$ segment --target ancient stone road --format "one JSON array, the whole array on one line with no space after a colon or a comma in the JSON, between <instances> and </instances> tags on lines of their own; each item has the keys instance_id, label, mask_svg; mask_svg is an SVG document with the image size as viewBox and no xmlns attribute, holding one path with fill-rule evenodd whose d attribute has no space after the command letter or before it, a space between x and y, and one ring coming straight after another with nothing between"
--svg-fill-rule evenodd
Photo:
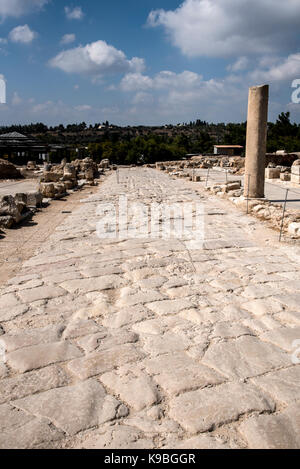
<instances>
[{"instance_id":1,"label":"ancient stone road","mask_svg":"<svg viewBox=\"0 0 300 469\"><path fill-rule=\"evenodd\" d=\"M300 448L300 365L296 364L300 343L300 248L263 242L255 228L258 222L240 213L227 202L197 191L198 184L172 179L156 170L142 169L121 169L119 185L116 174L110 175L95 194L59 226L46 245L23 265L22 271L0 291L0 448ZM154 202L203 202L205 207L205 242L201 249L187 250L181 239L162 240L147 238L122 240L97 238L96 224L101 217L96 209L100 203L115 203L125 193L130 202L138 201L148 205Z\"/></svg>"}]
</instances>

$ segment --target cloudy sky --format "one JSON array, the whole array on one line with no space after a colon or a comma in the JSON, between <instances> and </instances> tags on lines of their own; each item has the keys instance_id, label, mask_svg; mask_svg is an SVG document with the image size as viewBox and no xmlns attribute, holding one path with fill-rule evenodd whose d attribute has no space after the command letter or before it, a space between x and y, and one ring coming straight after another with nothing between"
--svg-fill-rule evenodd
<instances>
[{"instance_id":1,"label":"cloudy sky","mask_svg":"<svg viewBox=\"0 0 300 469\"><path fill-rule=\"evenodd\" d=\"M246 120L248 87L265 83L271 84L270 120L275 120L280 112L290 110L293 121L300 122L300 104L291 103L293 81L300 78L300 0L155 0L77 0L73 3L63 0L0 0L0 78L5 77L7 89L7 104L0 104L0 125L43 121L49 125L85 121L89 123L108 121L119 125L177 123L198 119L217 122L233 122Z\"/></svg>"}]
</instances>

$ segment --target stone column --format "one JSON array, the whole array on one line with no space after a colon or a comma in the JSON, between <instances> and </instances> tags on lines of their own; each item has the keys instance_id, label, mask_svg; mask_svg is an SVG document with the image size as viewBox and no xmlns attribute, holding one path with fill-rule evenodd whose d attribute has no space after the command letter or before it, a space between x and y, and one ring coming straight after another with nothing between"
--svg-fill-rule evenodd
<instances>
[{"instance_id":1,"label":"stone column","mask_svg":"<svg viewBox=\"0 0 300 469\"><path fill-rule=\"evenodd\" d=\"M249 91L248 112L247 129L247 135L245 173L245 188L244 195L253 198L264 198L265 173L266 155L267 132L268 112L269 89L269 85L263 85L250 88ZM249 182L249 189L248 186L248 180Z\"/></svg>"}]
</instances>

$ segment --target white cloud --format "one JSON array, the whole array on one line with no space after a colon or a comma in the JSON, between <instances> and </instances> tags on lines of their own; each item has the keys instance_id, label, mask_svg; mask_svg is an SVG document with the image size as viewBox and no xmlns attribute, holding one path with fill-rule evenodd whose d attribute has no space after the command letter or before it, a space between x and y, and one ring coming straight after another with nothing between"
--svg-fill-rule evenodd
<instances>
[{"instance_id":1,"label":"white cloud","mask_svg":"<svg viewBox=\"0 0 300 469\"><path fill-rule=\"evenodd\" d=\"M23 15L27 14L35 10L39 10L49 2L49 0L0 0L0 17L4 18L9 17L19 17Z\"/></svg>"},{"instance_id":2,"label":"white cloud","mask_svg":"<svg viewBox=\"0 0 300 469\"><path fill-rule=\"evenodd\" d=\"M63 45L66 45L71 43L75 41L76 39L76 35L74 34L65 34L62 38L60 43Z\"/></svg>"},{"instance_id":3,"label":"white cloud","mask_svg":"<svg viewBox=\"0 0 300 469\"><path fill-rule=\"evenodd\" d=\"M274 64L275 60L274 58L270 63L262 61L259 68L250 73L250 79L256 82L280 82L289 81L294 79L300 77L300 53L292 54L287 57L281 61L278 58ZM270 64L269 68L264 68L265 64Z\"/></svg>"},{"instance_id":4,"label":"white cloud","mask_svg":"<svg viewBox=\"0 0 300 469\"><path fill-rule=\"evenodd\" d=\"M65 11L66 17L70 20L80 20L83 18L84 14L81 7L77 7L71 8L67 6L65 7Z\"/></svg>"},{"instance_id":5,"label":"white cloud","mask_svg":"<svg viewBox=\"0 0 300 469\"><path fill-rule=\"evenodd\" d=\"M245 70L249 65L249 59L246 57L239 57L233 64L228 66L227 69L228 71L237 72Z\"/></svg>"},{"instance_id":6,"label":"white cloud","mask_svg":"<svg viewBox=\"0 0 300 469\"><path fill-rule=\"evenodd\" d=\"M9 39L13 42L18 43L22 43L26 44L30 43L34 40L37 35L37 33L36 33L30 29L30 28L27 24L23 26L18 26L13 29L9 34Z\"/></svg>"},{"instance_id":7,"label":"white cloud","mask_svg":"<svg viewBox=\"0 0 300 469\"><path fill-rule=\"evenodd\" d=\"M245 56L249 54L266 54L280 50L285 50L297 43L297 38L300 25L300 0L253 0L249 3L249 0L185 0L176 10L156 10L151 12L148 18L148 24L153 27L160 26L164 28L174 45L178 47L184 55L192 57L203 56L220 57L235 56Z\"/></svg>"},{"instance_id":8,"label":"white cloud","mask_svg":"<svg viewBox=\"0 0 300 469\"><path fill-rule=\"evenodd\" d=\"M93 108L89 105L77 105L79 106L75 106L75 109L80 112L83 112L91 110Z\"/></svg>"},{"instance_id":9,"label":"white cloud","mask_svg":"<svg viewBox=\"0 0 300 469\"><path fill-rule=\"evenodd\" d=\"M104 74L125 73L132 71L133 72L141 72L144 68L144 60L136 57L130 60L127 59L124 53L103 41L100 40L96 42L75 48L63 51L49 61L50 66L58 68L67 73L72 73L85 74L94 77L100 76Z\"/></svg>"},{"instance_id":10,"label":"white cloud","mask_svg":"<svg viewBox=\"0 0 300 469\"><path fill-rule=\"evenodd\" d=\"M192 88L199 86L203 83L202 76L190 71L185 71L181 73L177 74L173 72L169 71L161 71L151 79L149 76L142 75L141 73L129 73L125 75L121 82L121 89L124 91L136 91L154 89L158 90L163 89L176 88L183 89L191 87Z\"/></svg>"},{"instance_id":11,"label":"white cloud","mask_svg":"<svg viewBox=\"0 0 300 469\"><path fill-rule=\"evenodd\" d=\"M22 104L23 100L20 97L17 92L14 92L13 95L12 100L12 104L13 106L17 106L21 104Z\"/></svg>"}]
</instances>

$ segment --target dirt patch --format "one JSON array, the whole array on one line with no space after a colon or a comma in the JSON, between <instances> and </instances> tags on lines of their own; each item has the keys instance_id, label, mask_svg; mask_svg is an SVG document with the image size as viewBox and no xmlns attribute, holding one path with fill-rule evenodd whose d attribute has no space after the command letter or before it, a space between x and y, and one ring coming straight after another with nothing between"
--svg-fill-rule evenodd
<instances>
[{"instance_id":1,"label":"dirt patch","mask_svg":"<svg viewBox=\"0 0 300 469\"><path fill-rule=\"evenodd\" d=\"M34 253L49 237L55 230L57 226L61 224L66 217L80 205L80 200L92 193L97 192L98 187L85 187L80 191L76 192L61 200L53 200L49 206L38 211L31 220L13 229L0 232L0 286L4 285L9 279L13 277L19 272L24 261L32 257Z\"/></svg>"}]
</instances>

